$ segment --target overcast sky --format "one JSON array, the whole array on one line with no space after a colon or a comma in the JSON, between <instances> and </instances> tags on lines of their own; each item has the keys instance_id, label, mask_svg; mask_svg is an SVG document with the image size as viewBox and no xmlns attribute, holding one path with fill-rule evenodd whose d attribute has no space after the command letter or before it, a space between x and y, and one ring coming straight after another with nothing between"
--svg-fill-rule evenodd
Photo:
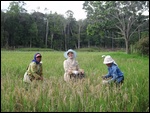
<instances>
[{"instance_id":1,"label":"overcast sky","mask_svg":"<svg viewBox=\"0 0 150 113\"><path fill-rule=\"evenodd\" d=\"M40 7L39 12L45 13L44 9L46 8L50 11L52 11L52 13L57 12L58 14L62 14L62 15L66 16L65 13L68 9L69 10L73 11L74 15L74 19L75 18L77 19L75 20L84 19L86 18L86 14L85 10L81 9L83 8L83 5L84 1L23 1L27 4L26 5L24 8L30 12L33 10L37 11L37 7ZM1 9L8 9L9 3L12 1L1 1Z\"/></svg>"}]
</instances>

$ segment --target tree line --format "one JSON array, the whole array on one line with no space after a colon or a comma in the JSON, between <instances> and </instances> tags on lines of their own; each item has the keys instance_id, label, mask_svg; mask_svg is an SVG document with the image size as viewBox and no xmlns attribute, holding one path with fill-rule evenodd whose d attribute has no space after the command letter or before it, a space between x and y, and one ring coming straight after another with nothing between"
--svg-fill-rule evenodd
<instances>
[{"instance_id":1,"label":"tree line","mask_svg":"<svg viewBox=\"0 0 150 113\"><path fill-rule=\"evenodd\" d=\"M31 13L27 13L27 10L23 7L27 4L23 1L14 1L10 3L7 11L1 10L1 48L9 48L26 47L30 47L49 48L57 50L66 50L70 48L77 49L85 47L89 47L93 46L103 48L126 48L126 52L129 53L129 49L130 45L135 43L145 36L149 36L149 15L143 15L142 12L149 9L149 1L85 1L83 5L83 10L87 11L87 19L75 20L73 11L69 10L66 11L66 16L59 14L50 12L45 14L35 10ZM46 7L44 11L48 10Z\"/></svg>"}]
</instances>

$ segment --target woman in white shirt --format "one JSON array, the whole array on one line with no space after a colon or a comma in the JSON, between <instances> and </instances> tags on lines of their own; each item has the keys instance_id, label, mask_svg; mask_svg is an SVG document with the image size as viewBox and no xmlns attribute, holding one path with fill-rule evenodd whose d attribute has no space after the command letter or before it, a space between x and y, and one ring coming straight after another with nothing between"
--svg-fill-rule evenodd
<instances>
[{"instance_id":1,"label":"woman in white shirt","mask_svg":"<svg viewBox=\"0 0 150 113\"><path fill-rule=\"evenodd\" d=\"M64 75L64 79L65 81L69 81L72 77L77 77L81 78L84 77L84 70L79 68L78 61L76 61L75 57L76 59L76 52L74 50L70 49L64 53L64 57L67 59L63 62L64 69L65 71Z\"/></svg>"}]
</instances>

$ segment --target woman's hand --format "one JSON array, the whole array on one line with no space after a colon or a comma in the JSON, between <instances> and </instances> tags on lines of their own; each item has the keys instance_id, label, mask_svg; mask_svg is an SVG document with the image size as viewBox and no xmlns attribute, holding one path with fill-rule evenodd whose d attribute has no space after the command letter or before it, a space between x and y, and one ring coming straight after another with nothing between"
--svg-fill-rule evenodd
<instances>
[{"instance_id":1,"label":"woman's hand","mask_svg":"<svg viewBox=\"0 0 150 113\"><path fill-rule=\"evenodd\" d=\"M84 74L84 70L82 69L80 69L80 73L83 74Z\"/></svg>"},{"instance_id":2,"label":"woman's hand","mask_svg":"<svg viewBox=\"0 0 150 113\"><path fill-rule=\"evenodd\" d=\"M104 81L103 79L102 84L107 84L109 82L105 80Z\"/></svg>"},{"instance_id":3,"label":"woman's hand","mask_svg":"<svg viewBox=\"0 0 150 113\"><path fill-rule=\"evenodd\" d=\"M68 70L68 73L69 75L72 74L72 70Z\"/></svg>"},{"instance_id":4,"label":"woman's hand","mask_svg":"<svg viewBox=\"0 0 150 113\"><path fill-rule=\"evenodd\" d=\"M41 76L40 80L44 81L43 80L43 76Z\"/></svg>"},{"instance_id":5,"label":"woman's hand","mask_svg":"<svg viewBox=\"0 0 150 113\"><path fill-rule=\"evenodd\" d=\"M104 75L103 74L102 79L106 79Z\"/></svg>"},{"instance_id":6,"label":"woman's hand","mask_svg":"<svg viewBox=\"0 0 150 113\"><path fill-rule=\"evenodd\" d=\"M43 77L41 76L36 80L42 80L43 82Z\"/></svg>"}]
</instances>

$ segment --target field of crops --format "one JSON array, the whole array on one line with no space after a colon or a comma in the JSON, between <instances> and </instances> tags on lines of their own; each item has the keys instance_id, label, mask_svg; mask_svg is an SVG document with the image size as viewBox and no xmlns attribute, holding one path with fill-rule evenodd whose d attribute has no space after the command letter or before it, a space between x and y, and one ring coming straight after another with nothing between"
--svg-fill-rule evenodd
<instances>
[{"instance_id":1,"label":"field of crops","mask_svg":"<svg viewBox=\"0 0 150 113\"><path fill-rule=\"evenodd\" d=\"M64 70L63 67L63 62L65 59L63 55L64 52L50 51L41 51L42 57L44 78L44 82L38 81L33 83L29 85L24 83L22 80L27 67L33 58L35 51L28 51L30 52L22 51L1 51L1 112L24 112L22 111L29 112L72 112L122 112L149 112L149 59L148 57L129 54L122 52L77 52L77 59L79 63L80 68L84 69L86 75L85 79L73 82L66 83L63 79ZM101 57L104 53L105 55L109 54L116 61L119 67L124 74L125 78L124 83L119 89L114 86L102 85L102 80L101 76L107 73L107 66L103 64L103 58Z\"/></svg>"}]
</instances>

